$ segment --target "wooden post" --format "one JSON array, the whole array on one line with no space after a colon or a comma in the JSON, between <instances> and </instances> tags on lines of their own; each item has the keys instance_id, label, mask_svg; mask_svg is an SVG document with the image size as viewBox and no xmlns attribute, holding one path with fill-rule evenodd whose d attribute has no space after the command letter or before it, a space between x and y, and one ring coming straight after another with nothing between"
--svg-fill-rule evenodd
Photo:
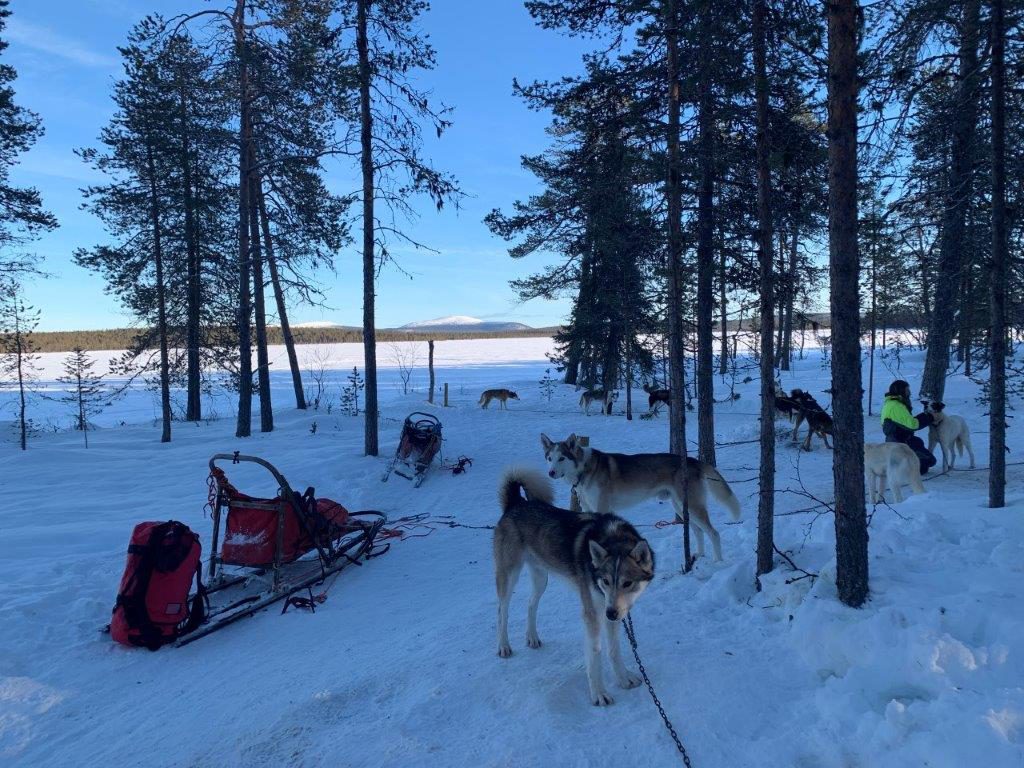
<instances>
[{"instance_id":1,"label":"wooden post","mask_svg":"<svg viewBox=\"0 0 1024 768\"><path fill-rule=\"evenodd\" d=\"M434 400L435 381L434 362L434 340L428 340L428 359L429 381L429 389L428 402L433 404Z\"/></svg>"},{"instance_id":2,"label":"wooden post","mask_svg":"<svg viewBox=\"0 0 1024 768\"><path fill-rule=\"evenodd\" d=\"M571 494L571 498L570 509L575 512L581 512L582 508L579 500L576 491L572 489ZM589 447L589 437L585 436L577 436L577 444L581 447Z\"/></svg>"},{"instance_id":3,"label":"wooden post","mask_svg":"<svg viewBox=\"0 0 1024 768\"><path fill-rule=\"evenodd\" d=\"M445 407L449 407L449 387L448 383L444 383L443 388L444 386L443 405Z\"/></svg>"}]
</instances>

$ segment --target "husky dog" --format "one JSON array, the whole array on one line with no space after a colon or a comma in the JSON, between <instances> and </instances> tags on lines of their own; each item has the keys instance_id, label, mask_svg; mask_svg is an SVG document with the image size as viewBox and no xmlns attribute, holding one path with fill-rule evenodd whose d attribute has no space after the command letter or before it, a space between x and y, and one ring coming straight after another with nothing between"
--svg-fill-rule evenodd
<instances>
[{"instance_id":1,"label":"husky dog","mask_svg":"<svg viewBox=\"0 0 1024 768\"><path fill-rule=\"evenodd\" d=\"M654 577L654 555L647 541L625 520L610 514L595 515L572 512L552 505L553 491L549 482L541 473L510 467L500 482L498 492L502 515L496 527L493 542L498 608L497 639L499 658L513 655L507 632L510 598L524 563L530 571L533 590L528 607L526 641L530 649L542 646L536 628L537 608L551 572L568 579L578 591L581 600L586 633L585 656L591 703L599 707L614 703L604 685L601 658L601 627L603 623L611 664L617 683L625 690L640 685L642 679L627 669L621 658L618 625Z\"/></svg>"},{"instance_id":2,"label":"husky dog","mask_svg":"<svg viewBox=\"0 0 1024 768\"><path fill-rule=\"evenodd\" d=\"M903 502L902 484L908 484L915 493L925 493L920 471L920 461L915 452L907 444L891 442L892 443L869 443L864 445L865 472L869 485L871 503L875 504L883 500L887 483L892 490L897 502Z\"/></svg>"},{"instance_id":3,"label":"husky dog","mask_svg":"<svg viewBox=\"0 0 1024 768\"><path fill-rule=\"evenodd\" d=\"M834 426L832 418L820 405L811 394L795 388L791 394L791 399L797 404L796 421L793 432L793 441L797 442L799 428L806 421L808 425L808 432L802 448L806 451L810 451L811 436L818 435L825 444L826 448L832 449L828 442L828 436L834 434Z\"/></svg>"},{"instance_id":4,"label":"husky dog","mask_svg":"<svg viewBox=\"0 0 1024 768\"><path fill-rule=\"evenodd\" d=\"M968 424L962 417L944 413L945 404L936 401L925 404L926 411L932 414L934 419L933 423L929 428L929 451L933 451L937 442L941 448L943 463L943 473L953 468L958 455L962 457L965 447L968 452L971 470L975 467L975 461Z\"/></svg>"},{"instance_id":5,"label":"husky dog","mask_svg":"<svg viewBox=\"0 0 1024 768\"><path fill-rule=\"evenodd\" d=\"M492 399L498 399L500 408L507 409L507 401L510 399L519 400L517 393L508 389L490 389L483 392L478 403L482 408L486 409L490 403Z\"/></svg>"},{"instance_id":6,"label":"husky dog","mask_svg":"<svg viewBox=\"0 0 1024 768\"><path fill-rule=\"evenodd\" d=\"M564 441L553 441L542 433L541 438L550 478L563 479L573 485L584 511L600 514L633 506L648 499L671 500L678 517L682 517L684 481L689 514L695 530L697 555L704 555L704 533L710 537L716 562L722 559L719 534L710 521L706 505L706 492L709 487L712 495L729 509L735 521L740 518L740 504L728 484L715 467L692 458L687 458L687 474L684 480L681 456L671 454L640 454L632 455L608 453L580 445L574 433Z\"/></svg>"},{"instance_id":7,"label":"husky dog","mask_svg":"<svg viewBox=\"0 0 1024 768\"><path fill-rule=\"evenodd\" d=\"M602 412L610 416L612 412L612 407L618 396L617 390L590 390L583 392L580 398L579 405L588 416L591 403L598 402L602 403Z\"/></svg>"},{"instance_id":8,"label":"husky dog","mask_svg":"<svg viewBox=\"0 0 1024 768\"><path fill-rule=\"evenodd\" d=\"M671 407L671 390L667 388L659 389L652 389L645 387L644 390L649 394L649 410L654 410L658 404L664 403L667 407Z\"/></svg>"},{"instance_id":9,"label":"husky dog","mask_svg":"<svg viewBox=\"0 0 1024 768\"><path fill-rule=\"evenodd\" d=\"M774 403L776 418L785 418L791 423L799 412L799 405L796 399L801 390L794 389L792 395L788 396L784 394L779 395L778 391L773 388L774 396Z\"/></svg>"}]
</instances>

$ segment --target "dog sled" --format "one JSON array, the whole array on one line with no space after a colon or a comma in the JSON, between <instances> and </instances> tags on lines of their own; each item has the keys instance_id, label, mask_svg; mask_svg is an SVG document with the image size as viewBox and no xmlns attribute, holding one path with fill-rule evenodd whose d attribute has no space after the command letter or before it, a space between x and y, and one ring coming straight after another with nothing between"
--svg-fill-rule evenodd
<instances>
[{"instance_id":1,"label":"dog sled","mask_svg":"<svg viewBox=\"0 0 1024 768\"><path fill-rule=\"evenodd\" d=\"M351 512L335 501L315 498L312 487L301 494L294 490L283 476L268 460L236 453L214 455L209 462L210 505L212 514L211 556L207 567L205 596L208 603L205 623L177 640L176 646L185 645L280 601L286 601L285 610L291 605L312 609L326 594L314 595L312 588L350 565L361 565L363 561L386 550L374 551L375 539L386 522L386 515L377 511ZM274 498L249 497L233 486L217 462L253 463L269 471L279 487ZM296 596L305 590L307 597Z\"/></svg>"},{"instance_id":2,"label":"dog sled","mask_svg":"<svg viewBox=\"0 0 1024 768\"><path fill-rule=\"evenodd\" d=\"M437 417L423 412L412 412L404 421L398 447L382 478L382 482L386 482L392 473L413 481L413 487L419 487L425 479L425 474L440 451L443 440L441 423Z\"/></svg>"}]
</instances>

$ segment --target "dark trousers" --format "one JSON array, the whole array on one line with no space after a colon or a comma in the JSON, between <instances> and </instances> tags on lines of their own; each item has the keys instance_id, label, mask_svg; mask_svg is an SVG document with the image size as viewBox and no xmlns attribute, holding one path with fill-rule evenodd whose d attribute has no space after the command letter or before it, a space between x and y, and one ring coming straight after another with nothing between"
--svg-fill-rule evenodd
<instances>
[{"instance_id":1,"label":"dark trousers","mask_svg":"<svg viewBox=\"0 0 1024 768\"><path fill-rule=\"evenodd\" d=\"M928 449L923 440L911 430L888 419L883 426L883 431L886 437L886 442L897 442L907 444L919 458L921 474L926 474L929 469L937 464L937 459Z\"/></svg>"}]
</instances>

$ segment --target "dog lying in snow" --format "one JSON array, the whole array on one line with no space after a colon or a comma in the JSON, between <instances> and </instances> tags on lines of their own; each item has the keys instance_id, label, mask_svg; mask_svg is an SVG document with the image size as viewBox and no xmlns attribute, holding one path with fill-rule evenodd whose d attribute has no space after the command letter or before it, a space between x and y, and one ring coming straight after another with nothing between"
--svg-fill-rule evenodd
<instances>
[{"instance_id":1,"label":"dog lying in snow","mask_svg":"<svg viewBox=\"0 0 1024 768\"><path fill-rule=\"evenodd\" d=\"M962 417L945 413L945 404L937 401L924 403L926 411L932 414L934 419L933 423L929 428L929 451L933 451L936 444L941 446L943 473L953 468L957 455L962 456L965 448L968 452L971 469L975 468L975 460L968 426L966 420ZM954 447L958 453L954 455Z\"/></svg>"}]
</instances>

